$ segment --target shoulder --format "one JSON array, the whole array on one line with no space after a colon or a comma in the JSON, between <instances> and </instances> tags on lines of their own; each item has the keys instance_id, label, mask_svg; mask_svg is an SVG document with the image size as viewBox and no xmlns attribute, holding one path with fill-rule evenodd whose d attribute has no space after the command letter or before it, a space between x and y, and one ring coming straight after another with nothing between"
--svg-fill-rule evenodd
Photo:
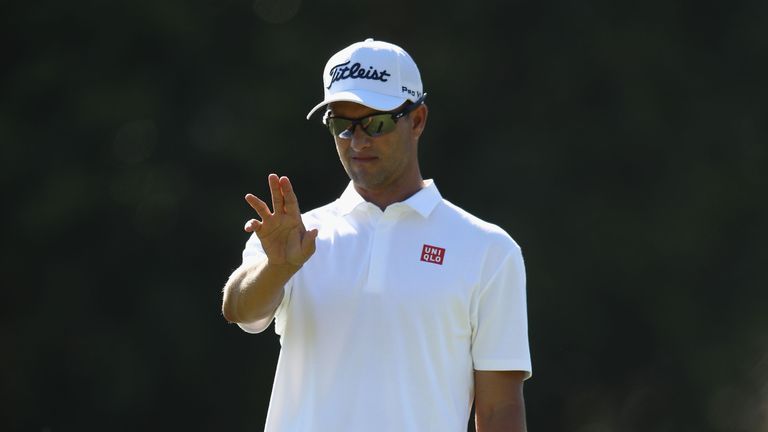
<instances>
[{"instance_id":1,"label":"shoulder","mask_svg":"<svg viewBox=\"0 0 768 432\"><path fill-rule=\"evenodd\" d=\"M329 203L306 212L302 214L302 219L307 228L318 227L326 224L339 218L340 214L337 204L338 200L336 200Z\"/></svg>"},{"instance_id":2,"label":"shoulder","mask_svg":"<svg viewBox=\"0 0 768 432\"><path fill-rule=\"evenodd\" d=\"M437 208L441 213L441 217L450 220L454 226L450 228L451 235L457 239L463 249L471 251L468 257L463 260L467 268L475 268L479 270L479 286L488 287L491 281L496 280L504 285L512 278L524 280L525 268L522 250L518 243L500 226L482 219L470 213L458 206L444 199L443 204Z\"/></svg>"},{"instance_id":3,"label":"shoulder","mask_svg":"<svg viewBox=\"0 0 768 432\"><path fill-rule=\"evenodd\" d=\"M520 247L516 241L501 227L493 223L484 220L472 214L460 207L447 200L443 199L442 204L437 206L435 210L436 216L441 222L447 225L459 236L468 241L475 243L486 248L491 252L501 254L505 254L513 252L519 253Z\"/></svg>"}]
</instances>

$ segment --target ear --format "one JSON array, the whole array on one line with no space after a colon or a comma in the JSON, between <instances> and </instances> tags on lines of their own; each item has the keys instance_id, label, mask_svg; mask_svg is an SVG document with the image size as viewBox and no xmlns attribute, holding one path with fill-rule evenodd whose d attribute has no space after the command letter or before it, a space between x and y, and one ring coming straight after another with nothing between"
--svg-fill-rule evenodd
<instances>
[{"instance_id":1,"label":"ear","mask_svg":"<svg viewBox=\"0 0 768 432\"><path fill-rule=\"evenodd\" d=\"M426 125L428 114L428 109L426 104L421 104L418 108L414 109L409 115L411 118L411 136L417 141L423 132Z\"/></svg>"}]
</instances>

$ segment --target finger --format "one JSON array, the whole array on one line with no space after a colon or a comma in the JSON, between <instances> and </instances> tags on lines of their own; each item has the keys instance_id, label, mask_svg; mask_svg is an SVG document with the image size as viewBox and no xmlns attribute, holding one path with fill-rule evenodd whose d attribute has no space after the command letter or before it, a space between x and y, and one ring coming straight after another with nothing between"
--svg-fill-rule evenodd
<instances>
[{"instance_id":1,"label":"finger","mask_svg":"<svg viewBox=\"0 0 768 432\"><path fill-rule=\"evenodd\" d=\"M279 181L279 177L275 173L268 175L268 181L272 197L273 211L274 214L280 214L284 213L284 202L282 193L280 189Z\"/></svg>"},{"instance_id":2,"label":"finger","mask_svg":"<svg viewBox=\"0 0 768 432\"><path fill-rule=\"evenodd\" d=\"M287 177L280 177L280 183L281 189L284 200L284 207L285 213L296 217L300 216L300 211L297 198L293 189L292 185L290 181Z\"/></svg>"},{"instance_id":3,"label":"finger","mask_svg":"<svg viewBox=\"0 0 768 432\"><path fill-rule=\"evenodd\" d=\"M261 222L255 219L251 219L245 223L244 230L245 232L254 233L258 232L261 228L262 224Z\"/></svg>"},{"instance_id":4,"label":"finger","mask_svg":"<svg viewBox=\"0 0 768 432\"><path fill-rule=\"evenodd\" d=\"M260 217L262 221L272 215L266 203L257 197L251 194L246 194L245 199L249 204L257 213Z\"/></svg>"},{"instance_id":5,"label":"finger","mask_svg":"<svg viewBox=\"0 0 768 432\"><path fill-rule=\"evenodd\" d=\"M306 232L302 239L301 246L302 253L306 260L312 255L313 255L316 249L316 239L318 235L318 229L313 229Z\"/></svg>"}]
</instances>

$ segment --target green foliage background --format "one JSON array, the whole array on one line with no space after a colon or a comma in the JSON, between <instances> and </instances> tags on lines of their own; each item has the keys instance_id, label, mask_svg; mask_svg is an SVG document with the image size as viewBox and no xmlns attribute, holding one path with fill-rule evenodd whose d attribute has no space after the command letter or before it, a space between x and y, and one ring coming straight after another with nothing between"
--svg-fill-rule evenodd
<instances>
[{"instance_id":1,"label":"green foliage background","mask_svg":"<svg viewBox=\"0 0 768 432\"><path fill-rule=\"evenodd\" d=\"M0 430L262 430L279 344L274 334L251 336L226 323L220 314L220 289L237 264L246 238L241 225L253 215L242 198L246 192L267 196L266 177L271 171L291 176L305 210L335 199L348 182L326 130L303 116L322 97L321 73L328 56L350 43L371 37L401 44L418 62L429 98L430 122L421 144L423 174L435 180L446 198L503 227L523 246L529 275L530 336L535 373L525 388L531 431L768 431L768 200L767 98L768 4L763 0L614 2L604 1L394 2L269 0L41 1L0 4L0 181L3 193L0 260Z\"/></svg>"}]
</instances>

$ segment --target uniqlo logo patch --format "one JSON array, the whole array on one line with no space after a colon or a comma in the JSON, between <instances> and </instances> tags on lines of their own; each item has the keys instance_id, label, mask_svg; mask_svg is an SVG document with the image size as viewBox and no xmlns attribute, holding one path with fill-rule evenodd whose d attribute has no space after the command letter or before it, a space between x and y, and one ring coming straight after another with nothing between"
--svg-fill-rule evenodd
<instances>
[{"instance_id":1,"label":"uniqlo logo patch","mask_svg":"<svg viewBox=\"0 0 768 432\"><path fill-rule=\"evenodd\" d=\"M421 257L421 261L442 265L444 260L445 254L445 250L446 249L430 245L424 244Z\"/></svg>"}]
</instances>

